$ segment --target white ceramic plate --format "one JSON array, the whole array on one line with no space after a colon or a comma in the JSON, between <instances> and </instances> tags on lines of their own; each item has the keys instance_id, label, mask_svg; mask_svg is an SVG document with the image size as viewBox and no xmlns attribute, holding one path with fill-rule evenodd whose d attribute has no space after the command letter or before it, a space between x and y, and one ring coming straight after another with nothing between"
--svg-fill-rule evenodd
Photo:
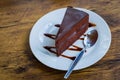
<instances>
[{"instance_id":1,"label":"white ceramic plate","mask_svg":"<svg viewBox=\"0 0 120 80\"><path fill-rule=\"evenodd\" d=\"M49 33L56 34L58 30L58 28L53 25L58 24L60 24L62 20L66 10L66 8L61 8L63 9L58 9L48 13L38 20L33 27L30 34L30 46L33 53L36 58L42 63L48 66L49 67L60 70L68 70L70 63L71 65L72 60L69 59L61 56L59 57L58 57L52 53L51 53L42 47L45 46L53 46L54 44L54 40L49 38L45 36L44 37L44 33ZM96 24L96 27L92 27L87 30L86 33L90 30L95 28L98 32L98 39L95 45L89 49L87 51L78 63L74 69L75 70L82 69L90 66L97 62L105 55L108 50L110 46L111 40L111 33L109 28L107 24L100 16L93 12L92 11L80 8L76 8L83 11L84 11L88 13L90 18L89 21ZM74 51L66 50L64 53L65 55L70 56L74 56L78 54L80 52L78 51ZM82 41L78 40L80 41L76 41L74 44L78 46L83 47L82 42Z\"/></svg>"}]
</instances>

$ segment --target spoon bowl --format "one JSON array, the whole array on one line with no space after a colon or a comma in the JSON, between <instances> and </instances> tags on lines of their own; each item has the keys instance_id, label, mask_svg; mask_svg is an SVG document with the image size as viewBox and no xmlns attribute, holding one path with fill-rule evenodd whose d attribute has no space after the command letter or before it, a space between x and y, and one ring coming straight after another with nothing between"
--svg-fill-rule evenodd
<instances>
[{"instance_id":1,"label":"spoon bowl","mask_svg":"<svg viewBox=\"0 0 120 80\"><path fill-rule=\"evenodd\" d=\"M93 31L88 32L85 37L83 42L84 48L89 48L93 46L96 42L98 38L98 32L95 30L91 30Z\"/></svg>"}]
</instances>

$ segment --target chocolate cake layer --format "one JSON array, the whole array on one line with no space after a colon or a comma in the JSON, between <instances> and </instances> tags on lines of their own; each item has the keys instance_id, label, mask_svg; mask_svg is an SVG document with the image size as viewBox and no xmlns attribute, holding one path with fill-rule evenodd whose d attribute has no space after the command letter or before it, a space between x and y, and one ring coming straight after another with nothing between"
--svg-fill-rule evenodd
<instances>
[{"instance_id":1,"label":"chocolate cake layer","mask_svg":"<svg viewBox=\"0 0 120 80\"><path fill-rule=\"evenodd\" d=\"M65 14L59 30L56 37L55 43L57 54L58 56L62 54L68 47L69 49L69 45L70 47L76 40L80 38L81 34L82 36L88 28L89 20L89 15L86 13L82 11L72 8L68 7Z\"/></svg>"}]
</instances>

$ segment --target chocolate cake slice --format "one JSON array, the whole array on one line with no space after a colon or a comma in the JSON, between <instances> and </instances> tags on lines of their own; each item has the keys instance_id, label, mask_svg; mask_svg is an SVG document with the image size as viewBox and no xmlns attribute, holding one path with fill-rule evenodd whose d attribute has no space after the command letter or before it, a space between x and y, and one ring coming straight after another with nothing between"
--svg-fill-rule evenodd
<instances>
[{"instance_id":1,"label":"chocolate cake slice","mask_svg":"<svg viewBox=\"0 0 120 80\"><path fill-rule=\"evenodd\" d=\"M81 35L83 35L88 28L89 22L89 15L85 12L69 7L68 7L65 13L62 23L61 22L60 29L59 29L56 37L55 44L58 57L59 56L68 48L78 39L79 39Z\"/></svg>"}]
</instances>

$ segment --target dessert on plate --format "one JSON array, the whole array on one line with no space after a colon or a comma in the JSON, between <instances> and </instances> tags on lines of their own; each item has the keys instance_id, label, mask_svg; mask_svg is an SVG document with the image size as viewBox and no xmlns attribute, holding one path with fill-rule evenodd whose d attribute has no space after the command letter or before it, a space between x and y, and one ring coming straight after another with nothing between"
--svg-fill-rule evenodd
<instances>
[{"instance_id":1,"label":"dessert on plate","mask_svg":"<svg viewBox=\"0 0 120 80\"><path fill-rule=\"evenodd\" d=\"M68 7L66 10L64 17L60 26L58 32L56 36L55 41L56 52L57 56L59 56L72 45L75 41L79 39L80 37L81 36L85 33L88 28L89 24L89 16L86 12L78 10L79 9L75 9L71 7Z\"/></svg>"}]
</instances>

